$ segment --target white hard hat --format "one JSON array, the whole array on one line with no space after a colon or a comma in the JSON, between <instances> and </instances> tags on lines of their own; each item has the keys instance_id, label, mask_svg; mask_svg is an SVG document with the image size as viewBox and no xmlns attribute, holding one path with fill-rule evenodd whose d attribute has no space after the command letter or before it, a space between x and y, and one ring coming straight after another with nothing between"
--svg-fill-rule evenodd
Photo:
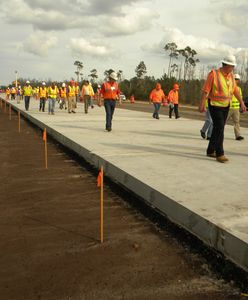
<instances>
[{"instance_id":1,"label":"white hard hat","mask_svg":"<svg viewBox=\"0 0 248 300\"><path fill-rule=\"evenodd\" d=\"M238 65L236 64L236 60L235 56L230 54L223 58L222 63L226 64L227 65L234 66Z\"/></svg>"},{"instance_id":2,"label":"white hard hat","mask_svg":"<svg viewBox=\"0 0 248 300\"><path fill-rule=\"evenodd\" d=\"M26 81L27 84L31 83L29 82L31 81Z\"/></svg>"},{"instance_id":3,"label":"white hard hat","mask_svg":"<svg viewBox=\"0 0 248 300\"><path fill-rule=\"evenodd\" d=\"M234 74L234 79L240 80L241 78L239 74Z\"/></svg>"},{"instance_id":4,"label":"white hard hat","mask_svg":"<svg viewBox=\"0 0 248 300\"><path fill-rule=\"evenodd\" d=\"M117 74L114 72L113 72L109 74L109 77L112 78L112 79L117 81L118 79Z\"/></svg>"},{"instance_id":5,"label":"white hard hat","mask_svg":"<svg viewBox=\"0 0 248 300\"><path fill-rule=\"evenodd\" d=\"M62 87L65 87L66 86L65 83L62 83Z\"/></svg>"},{"instance_id":6,"label":"white hard hat","mask_svg":"<svg viewBox=\"0 0 248 300\"><path fill-rule=\"evenodd\" d=\"M42 85L46 85L46 83L44 82L42 82Z\"/></svg>"}]
</instances>

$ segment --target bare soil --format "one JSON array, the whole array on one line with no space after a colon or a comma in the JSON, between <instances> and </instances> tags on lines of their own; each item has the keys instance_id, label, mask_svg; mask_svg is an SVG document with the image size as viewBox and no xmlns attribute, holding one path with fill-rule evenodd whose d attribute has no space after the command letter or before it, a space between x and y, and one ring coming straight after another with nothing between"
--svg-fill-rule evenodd
<instances>
[{"instance_id":1,"label":"bare soil","mask_svg":"<svg viewBox=\"0 0 248 300\"><path fill-rule=\"evenodd\" d=\"M194 300L207 299L215 300L240 299L239 291L232 282L228 283L214 274L205 259L199 254L192 253L184 247L168 232L159 228L129 204L108 185L105 185L105 203L104 244L99 243L99 190L96 186L96 172L90 170L84 162L80 163L53 141L48 140L48 169L44 169L44 161L42 133L24 120L21 120L21 133L18 132L17 116L13 114L11 120L0 108L0 177L0 209L1 213L0 224L0 300L31 300L42 299L46 300L143 299Z\"/></svg>"}]
</instances>

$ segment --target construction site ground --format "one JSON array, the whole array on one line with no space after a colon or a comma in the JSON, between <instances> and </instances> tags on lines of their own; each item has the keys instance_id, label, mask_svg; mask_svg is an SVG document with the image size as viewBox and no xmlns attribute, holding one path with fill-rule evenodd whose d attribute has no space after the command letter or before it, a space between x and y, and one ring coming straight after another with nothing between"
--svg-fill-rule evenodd
<instances>
[{"instance_id":1,"label":"construction site ground","mask_svg":"<svg viewBox=\"0 0 248 300\"><path fill-rule=\"evenodd\" d=\"M1 163L0 174L1 178L0 185L1 194L0 199L1 218L0 223L0 300L28 300L41 299L48 300L139 299L198 300L202 299L221 300L231 300L240 299L240 291L234 281L227 282L214 273L207 260L198 253L190 251L188 246L183 244L164 227L163 230L128 202L132 196L121 192L112 185L105 185L104 236L104 244L99 242L99 190L96 185L96 173L83 162L79 162L75 157L53 141L48 140L49 154L49 169L44 168L44 148L41 131L21 118L21 133L18 132L17 114L13 114L10 121L8 113L0 111L0 159Z\"/></svg>"}]
</instances>

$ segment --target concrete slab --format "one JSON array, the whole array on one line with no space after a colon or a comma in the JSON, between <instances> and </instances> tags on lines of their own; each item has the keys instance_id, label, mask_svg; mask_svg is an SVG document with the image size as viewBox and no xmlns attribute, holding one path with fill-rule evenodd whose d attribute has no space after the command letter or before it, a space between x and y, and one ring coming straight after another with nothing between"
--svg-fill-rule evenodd
<instances>
[{"instance_id":1,"label":"concrete slab","mask_svg":"<svg viewBox=\"0 0 248 300\"><path fill-rule=\"evenodd\" d=\"M17 109L28 119L41 128L46 127L49 134L61 143L74 151L96 167L103 165L105 174L142 198L150 205L164 214L172 221L194 234L205 243L223 253L226 257L248 272L248 215L247 186L248 170L247 166L248 150L248 129L242 127L242 135L246 138L241 142L235 140L232 126L227 126L225 133L225 153L231 161L225 164L218 163L213 159L205 156L207 141L201 139L199 132L202 125L201 121L185 119L170 119L166 116L161 116L160 120L153 119L149 113L126 110L116 109L113 122L113 132L105 132L105 114L104 107L91 109L87 115L83 113L83 106L79 103L76 115L70 114L57 108L54 116L38 111L38 101L32 100L29 112L25 112L23 102L19 104L11 100L11 105Z\"/></svg>"}]
</instances>

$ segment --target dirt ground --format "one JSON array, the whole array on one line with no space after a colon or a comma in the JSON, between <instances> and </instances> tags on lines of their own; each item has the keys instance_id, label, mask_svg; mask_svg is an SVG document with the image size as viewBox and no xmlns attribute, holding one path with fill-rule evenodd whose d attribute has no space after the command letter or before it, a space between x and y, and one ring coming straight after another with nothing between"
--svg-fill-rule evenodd
<instances>
[{"instance_id":1,"label":"dirt ground","mask_svg":"<svg viewBox=\"0 0 248 300\"><path fill-rule=\"evenodd\" d=\"M198 254L191 253L166 231L158 228L111 189L111 185L105 187L104 235L105 239L102 245L99 241L99 190L96 186L96 176L52 141L48 140L48 169L44 169L44 162L42 133L21 119L21 132L18 133L17 117L14 113L10 121L7 113L3 113L0 108L0 177L0 209L1 213L0 226L0 300L33 300L40 299L49 300L140 299L197 300L203 299L220 300L231 300L240 299L239 290L231 283L227 283L212 272L206 260Z\"/></svg>"}]
</instances>

